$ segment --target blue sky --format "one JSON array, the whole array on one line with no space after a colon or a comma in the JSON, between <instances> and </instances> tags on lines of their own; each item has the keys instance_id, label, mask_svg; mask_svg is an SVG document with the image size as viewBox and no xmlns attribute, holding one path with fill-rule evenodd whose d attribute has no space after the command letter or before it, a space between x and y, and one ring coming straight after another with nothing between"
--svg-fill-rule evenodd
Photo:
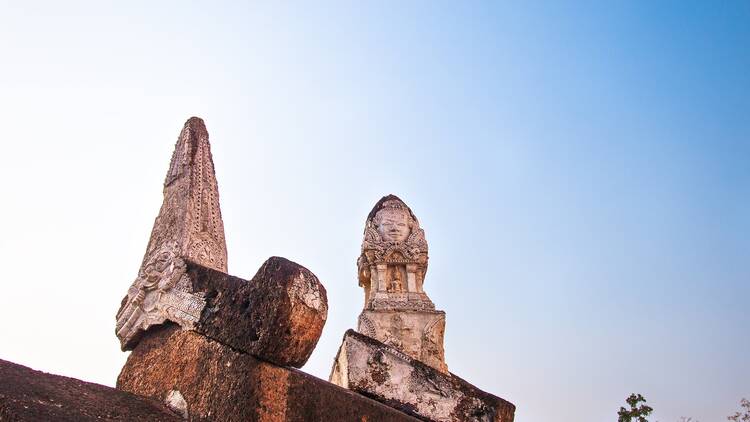
<instances>
[{"instance_id":1,"label":"blue sky","mask_svg":"<svg viewBox=\"0 0 750 422\"><path fill-rule=\"evenodd\" d=\"M750 3L728 2L374 2L226 3L146 2L117 5L92 2L0 3L0 115L3 123L0 214L7 225L0 242L4 292L0 297L0 356L35 368L112 385L125 358L113 333L115 311L138 269L161 199L161 185L178 132L188 116L202 116L210 132L228 241L230 274L250 278L268 255L283 255L312 269L328 288L330 312L322 339L304 370L326 379L344 331L354 326L363 301L355 264L366 214L381 196L394 192L410 205L424 227L432 256L424 287L438 307L447 311L446 358L452 372L518 405L517 421L610 421L631 391L644 394L661 422L692 416L703 422L721 420L738 408L740 397L750 397L750 312L750 48Z\"/></svg>"}]
</instances>

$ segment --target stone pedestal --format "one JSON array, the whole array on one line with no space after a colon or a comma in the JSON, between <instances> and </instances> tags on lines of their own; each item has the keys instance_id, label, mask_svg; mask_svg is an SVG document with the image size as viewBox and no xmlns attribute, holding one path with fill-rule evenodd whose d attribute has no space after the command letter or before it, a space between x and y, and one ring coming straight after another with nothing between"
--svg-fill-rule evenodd
<instances>
[{"instance_id":1,"label":"stone pedestal","mask_svg":"<svg viewBox=\"0 0 750 422\"><path fill-rule=\"evenodd\" d=\"M401 351L350 329L345 335L334 364L330 378L333 383L375 399L390 406L422 419L441 422L456 421L510 422L514 420L515 406L509 402L479 389L453 374L445 373L412 358Z\"/></svg>"}]
</instances>

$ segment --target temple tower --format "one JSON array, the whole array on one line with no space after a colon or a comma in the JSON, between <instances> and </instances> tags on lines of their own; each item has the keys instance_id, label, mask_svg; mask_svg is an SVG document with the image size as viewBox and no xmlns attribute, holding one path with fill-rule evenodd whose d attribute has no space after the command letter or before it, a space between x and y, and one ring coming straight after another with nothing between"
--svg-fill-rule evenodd
<instances>
[{"instance_id":1,"label":"temple tower","mask_svg":"<svg viewBox=\"0 0 750 422\"><path fill-rule=\"evenodd\" d=\"M437 310L423 289L428 260L428 246L417 218L403 201L394 195L388 195L379 200L367 217L360 257L357 262L360 286L364 288L365 298L364 308L359 317L358 326L359 332L394 347L419 360L443 372L449 372L444 357L443 343L445 324L445 312Z\"/></svg>"}]
</instances>

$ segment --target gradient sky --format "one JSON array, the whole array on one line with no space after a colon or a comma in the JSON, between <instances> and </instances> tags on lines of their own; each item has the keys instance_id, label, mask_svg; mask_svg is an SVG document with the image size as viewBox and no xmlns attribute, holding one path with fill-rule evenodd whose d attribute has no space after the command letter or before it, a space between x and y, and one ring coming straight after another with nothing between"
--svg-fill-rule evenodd
<instances>
[{"instance_id":1,"label":"gradient sky","mask_svg":"<svg viewBox=\"0 0 750 422\"><path fill-rule=\"evenodd\" d=\"M747 1L492 2L189 3L185 2L0 2L1 207L0 357L43 370L112 386L125 359L114 334L115 312L138 270L161 200L161 186L179 130L190 115L203 117L210 133L229 250L229 273L249 279L268 256L280 254L316 272L328 290L330 313L322 338L304 370L326 380L345 329L354 327L364 299L355 276L364 219L378 198L392 192L404 199L418 216L430 245L430 266L424 287L439 309L447 311L446 360L452 372L516 404L518 422L599 422L613 419L629 393L641 392L655 409L653 421L670 422L689 415L703 422L724 420L750 392L750 5Z\"/></svg>"}]
</instances>

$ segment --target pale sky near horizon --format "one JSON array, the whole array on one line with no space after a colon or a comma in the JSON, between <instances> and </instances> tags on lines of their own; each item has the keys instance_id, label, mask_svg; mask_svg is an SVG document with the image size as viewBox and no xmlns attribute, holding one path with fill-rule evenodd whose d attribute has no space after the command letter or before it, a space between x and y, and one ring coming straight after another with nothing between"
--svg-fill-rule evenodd
<instances>
[{"instance_id":1,"label":"pale sky near horizon","mask_svg":"<svg viewBox=\"0 0 750 422\"><path fill-rule=\"evenodd\" d=\"M114 316L140 264L161 200L161 187L179 130L190 115L204 118L210 135L226 232L230 274L249 279L268 256L284 256L310 268L327 288L330 310L322 338L304 370L326 380L345 329L354 327L364 300L355 265L366 215L381 196L393 192L410 205L425 230L431 256L424 289L447 316L445 345L448 367L457 375L516 404L518 422L599 422L613 419L629 393L642 393L655 410L653 420L675 422L688 415L702 422L725 420L750 393L750 47L750 2L706 2L317 2L199 3L179 2L0 2L1 219L7 224L0 239L0 357L37 369L112 386L125 359L114 333Z\"/></svg>"}]
</instances>

